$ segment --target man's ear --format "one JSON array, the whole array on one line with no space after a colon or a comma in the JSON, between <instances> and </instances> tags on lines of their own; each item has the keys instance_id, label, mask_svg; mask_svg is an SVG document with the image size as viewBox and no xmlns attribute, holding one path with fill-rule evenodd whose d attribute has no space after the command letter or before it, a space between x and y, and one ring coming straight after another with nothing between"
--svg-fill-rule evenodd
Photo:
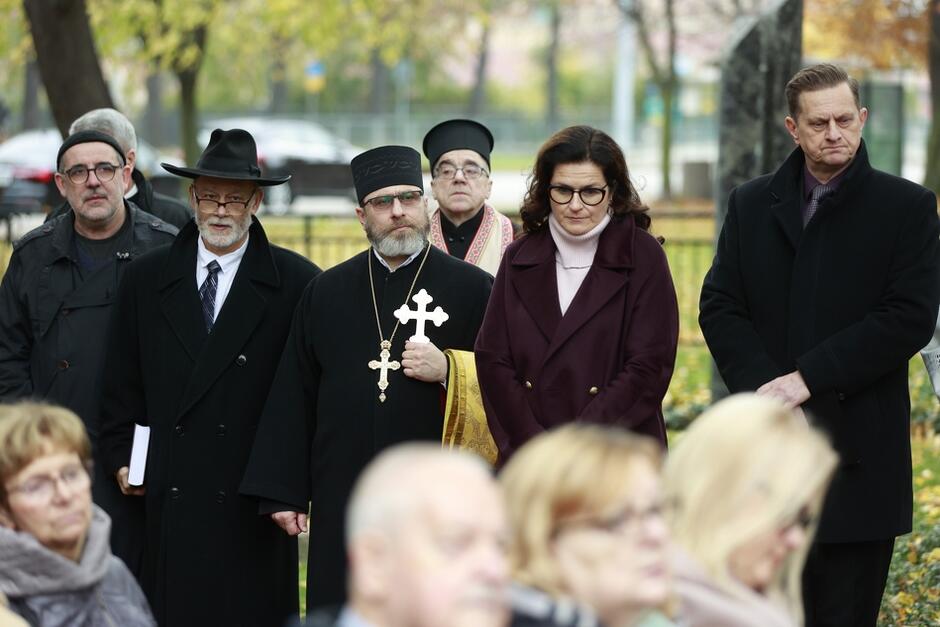
<instances>
[{"instance_id":1,"label":"man's ear","mask_svg":"<svg viewBox=\"0 0 940 627\"><path fill-rule=\"evenodd\" d=\"M359 218L360 223L364 228L365 222L366 217L365 215L365 211L362 207L358 206L355 209L358 220Z\"/></svg>"},{"instance_id":2,"label":"man's ear","mask_svg":"<svg viewBox=\"0 0 940 627\"><path fill-rule=\"evenodd\" d=\"M258 186L255 191L255 195L252 200L253 206L251 209L251 214L253 215L257 212L264 197L264 189L260 186Z\"/></svg>"},{"instance_id":3,"label":"man's ear","mask_svg":"<svg viewBox=\"0 0 940 627\"><path fill-rule=\"evenodd\" d=\"M799 146L799 136L797 123L792 117L788 116L785 119L785 125L789 134L795 143Z\"/></svg>"},{"instance_id":4,"label":"man's ear","mask_svg":"<svg viewBox=\"0 0 940 627\"><path fill-rule=\"evenodd\" d=\"M395 593L395 582L391 581L391 553L387 538L380 534L372 532L363 532L350 545L348 551L351 575L357 590L362 596L370 600L381 599Z\"/></svg>"}]
</instances>

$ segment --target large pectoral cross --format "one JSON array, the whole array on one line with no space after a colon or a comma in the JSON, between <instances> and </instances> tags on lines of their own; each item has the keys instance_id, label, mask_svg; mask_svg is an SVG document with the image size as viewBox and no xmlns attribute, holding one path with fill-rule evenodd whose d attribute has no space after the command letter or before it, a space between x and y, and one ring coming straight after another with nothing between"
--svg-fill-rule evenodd
<instances>
[{"instance_id":1,"label":"large pectoral cross","mask_svg":"<svg viewBox=\"0 0 940 627\"><path fill-rule=\"evenodd\" d=\"M406 324L411 320L416 320L416 332L408 339L413 342L429 343L430 339L424 334L425 325L427 321L433 322L436 327L440 327L445 321L449 319L449 315L438 305L432 312L427 312L427 305L431 303L433 299L424 288L411 298L418 306L417 310L413 311L408 308L407 303L403 304L400 308L394 311L394 315L398 318L400 322Z\"/></svg>"},{"instance_id":2,"label":"large pectoral cross","mask_svg":"<svg viewBox=\"0 0 940 627\"><path fill-rule=\"evenodd\" d=\"M400 364L397 360L389 360L391 344L388 340L383 340L380 345L380 360L370 360L367 366L371 369L381 371L377 385L380 390L379 400L384 403L386 398L385 391L388 386L388 370L399 370Z\"/></svg>"}]
</instances>

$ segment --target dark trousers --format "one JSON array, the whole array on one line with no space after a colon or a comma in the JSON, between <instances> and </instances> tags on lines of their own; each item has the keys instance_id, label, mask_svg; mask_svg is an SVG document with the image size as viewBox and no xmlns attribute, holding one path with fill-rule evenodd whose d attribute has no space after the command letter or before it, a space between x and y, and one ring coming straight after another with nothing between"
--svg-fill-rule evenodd
<instances>
[{"instance_id":1,"label":"dark trousers","mask_svg":"<svg viewBox=\"0 0 940 627\"><path fill-rule=\"evenodd\" d=\"M811 547L802 577L802 589L806 621L804 627L875 627L886 582L894 545L894 538L886 540L852 543L816 543Z\"/></svg>"}]
</instances>

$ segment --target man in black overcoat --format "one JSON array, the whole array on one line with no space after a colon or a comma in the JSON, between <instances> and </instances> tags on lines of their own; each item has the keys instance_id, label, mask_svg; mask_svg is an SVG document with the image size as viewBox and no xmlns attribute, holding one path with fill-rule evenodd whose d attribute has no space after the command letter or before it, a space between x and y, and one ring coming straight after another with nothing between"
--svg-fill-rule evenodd
<instances>
[{"instance_id":1,"label":"man in black overcoat","mask_svg":"<svg viewBox=\"0 0 940 627\"><path fill-rule=\"evenodd\" d=\"M785 124L798 147L775 173L755 179L733 190L712 267L705 279L701 297L700 323L707 343L725 383L732 392L751 390L783 399L829 432L842 460L828 494L804 573L803 590L807 626L875 626L896 536L909 532L912 524L912 487L909 422L908 361L931 337L940 298L940 223L934 194L919 185L871 168L861 133L869 111L859 105L858 84L839 68L825 64L802 69L786 85L789 113Z\"/></svg>"},{"instance_id":2,"label":"man in black overcoat","mask_svg":"<svg viewBox=\"0 0 940 627\"><path fill-rule=\"evenodd\" d=\"M306 529L310 507L307 609L341 604L345 600L346 558L344 547L344 513L355 478L378 452L398 442L420 440L441 442L447 362L442 349L472 350L486 307L493 280L489 274L428 244L429 220L423 190L420 155L409 147L385 146L360 154L351 161L359 204L357 211L372 247L319 275L308 287L295 314L290 335L260 425L241 491L268 501L263 509L291 535ZM404 308L447 314L425 323L422 339L415 320L394 315Z\"/></svg>"},{"instance_id":3,"label":"man in black overcoat","mask_svg":"<svg viewBox=\"0 0 940 627\"><path fill-rule=\"evenodd\" d=\"M289 177L265 178L258 167L255 141L246 130L216 130L194 169L163 165L171 173L194 179L188 193L197 218L185 227L173 245L143 256L129 267L117 298L108 341L103 402L102 440L108 464L104 471L116 479L127 497L145 499L147 543L142 583L160 625L280 625L298 608L296 540L284 534L270 519L258 516L258 500L237 493L260 415L290 327L291 313L307 284L320 270L298 254L270 244L256 214L265 186L283 183ZM134 423L149 425L151 432L143 487L128 485L128 468Z\"/></svg>"}]
</instances>

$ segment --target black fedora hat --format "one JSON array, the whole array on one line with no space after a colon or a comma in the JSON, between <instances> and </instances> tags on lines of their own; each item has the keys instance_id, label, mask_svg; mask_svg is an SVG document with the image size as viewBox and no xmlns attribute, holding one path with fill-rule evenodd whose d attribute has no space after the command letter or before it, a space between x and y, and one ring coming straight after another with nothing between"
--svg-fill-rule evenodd
<instances>
[{"instance_id":1,"label":"black fedora hat","mask_svg":"<svg viewBox=\"0 0 940 627\"><path fill-rule=\"evenodd\" d=\"M181 167L166 163L160 163L165 170L176 175L189 178L197 178L202 176L226 179L250 181L263 186L279 185L290 179L290 175L279 177L262 177L257 158L257 148L253 137L248 131L241 129L228 130L216 129L212 131L209 142L194 168Z\"/></svg>"}]
</instances>

